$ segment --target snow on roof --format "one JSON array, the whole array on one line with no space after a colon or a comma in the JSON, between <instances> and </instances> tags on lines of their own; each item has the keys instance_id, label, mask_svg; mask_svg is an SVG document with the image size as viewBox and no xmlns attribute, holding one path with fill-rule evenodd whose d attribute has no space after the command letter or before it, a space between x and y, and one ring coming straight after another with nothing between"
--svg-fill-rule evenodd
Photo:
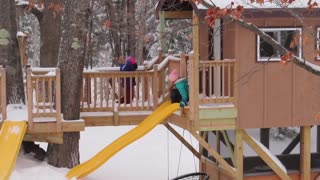
<instances>
[{"instance_id":1,"label":"snow on roof","mask_svg":"<svg viewBox=\"0 0 320 180\"><path fill-rule=\"evenodd\" d=\"M251 3L250 0L204 0L205 3L209 5L214 5L223 8L230 6L231 2L235 2L235 6L240 5L244 6L244 8L281 8L285 7L294 8L303 8L307 7L308 0L299 0L293 1L293 3L289 5L286 5L280 4L280 0L273 0L272 3L266 1L264 4L259 4L255 2L256 3ZM207 7L202 4L197 4L197 8L200 9L207 9Z\"/></svg>"}]
</instances>

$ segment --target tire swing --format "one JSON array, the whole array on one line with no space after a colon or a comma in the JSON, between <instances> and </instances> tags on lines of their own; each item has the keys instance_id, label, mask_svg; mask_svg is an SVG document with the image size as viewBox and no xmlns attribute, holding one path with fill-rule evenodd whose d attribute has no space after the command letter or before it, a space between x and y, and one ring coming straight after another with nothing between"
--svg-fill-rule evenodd
<instances>
[{"instance_id":1,"label":"tire swing","mask_svg":"<svg viewBox=\"0 0 320 180\"><path fill-rule=\"evenodd\" d=\"M179 176L171 180L209 180L209 177L207 173L201 172L193 172L195 173L190 173Z\"/></svg>"}]
</instances>

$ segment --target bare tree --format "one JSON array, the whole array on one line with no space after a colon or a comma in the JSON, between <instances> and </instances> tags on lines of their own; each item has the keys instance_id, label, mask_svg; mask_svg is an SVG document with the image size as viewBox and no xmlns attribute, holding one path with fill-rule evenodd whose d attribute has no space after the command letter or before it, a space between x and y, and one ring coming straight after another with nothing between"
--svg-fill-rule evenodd
<instances>
[{"instance_id":1,"label":"bare tree","mask_svg":"<svg viewBox=\"0 0 320 180\"><path fill-rule=\"evenodd\" d=\"M17 4L17 6L24 10L29 10L37 19L39 23L40 29L40 67L57 67L60 39L61 35L60 28L62 13L62 6L63 0L44 0L42 4L32 5L34 4L25 3Z\"/></svg>"},{"instance_id":2,"label":"bare tree","mask_svg":"<svg viewBox=\"0 0 320 180\"><path fill-rule=\"evenodd\" d=\"M16 12L15 5L14 1L2 1L0 5L0 16L1 14L0 23L0 65L3 65L5 67L7 76L7 102L10 104L23 103L25 102L22 71L17 38L17 33Z\"/></svg>"}]
</instances>

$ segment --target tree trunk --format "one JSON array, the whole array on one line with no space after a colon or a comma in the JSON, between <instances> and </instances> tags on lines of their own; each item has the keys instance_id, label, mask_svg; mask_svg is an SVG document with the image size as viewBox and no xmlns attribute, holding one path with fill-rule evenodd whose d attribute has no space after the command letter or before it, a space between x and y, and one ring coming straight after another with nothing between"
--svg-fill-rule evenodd
<instances>
[{"instance_id":1,"label":"tree trunk","mask_svg":"<svg viewBox=\"0 0 320 180\"><path fill-rule=\"evenodd\" d=\"M2 1L0 5L0 61L0 65L4 66L6 70L7 84L7 102L10 104L25 103L24 90L23 82L22 69L17 38L17 29L16 16L15 1Z\"/></svg>"},{"instance_id":2,"label":"tree trunk","mask_svg":"<svg viewBox=\"0 0 320 180\"><path fill-rule=\"evenodd\" d=\"M64 6L64 16L62 22L62 37L60 45L59 58L59 65L61 69L62 104L61 105L63 114L65 120L78 120L80 117L80 90L82 86L82 79L85 56L85 45L87 36L88 20L88 10L90 1L86 0L79 0L75 1L71 0L66 0ZM49 151L48 163L57 167L66 167L70 168L79 164L79 132L74 132L70 133L64 133L64 144L58 145L51 145Z\"/></svg>"},{"instance_id":3,"label":"tree trunk","mask_svg":"<svg viewBox=\"0 0 320 180\"><path fill-rule=\"evenodd\" d=\"M49 4L56 6L62 6L62 0L53 0L49 1L44 1L45 3L45 7L42 12L42 16L39 20L40 32L40 67L57 67L59 48L61 35L60 28L62 13L57 11L53 8L49 8Z\"/></svg>"},{"instance_id":4,"label":"tree trunk","mask_svg":"<svg viewBox=\"0 0 320 180\"><path fill-rule=\"evenodd\" d=\"M113 56L115 57L112 64L114 65L118 65L119 63L119 61L118 61L122 53L121 52L121 45L120 30L119 26L121 22L119 22L119 7L117 10L112 3L112 0L105 0L105 5L106 13L109 17L110 21L109 35L111 40L113 41L109 42L112 44L113 48Z\"/></svg>"},{"instance_id":5,"label":"tree trunk","mask_svg":"<svg viewBox=\"0 0 320 180\"><path fill-rule=\"evenodd\" d=\"M137 34L136 35L136 30L135 26L136 22L135 17L135 4L136 0L128 0L127 3L127 38L128 40L127 49L128 47L127 51L128 55L134 56L135 58L135 51L136 43L135 38Z\"/></svg>"}]
</instances>

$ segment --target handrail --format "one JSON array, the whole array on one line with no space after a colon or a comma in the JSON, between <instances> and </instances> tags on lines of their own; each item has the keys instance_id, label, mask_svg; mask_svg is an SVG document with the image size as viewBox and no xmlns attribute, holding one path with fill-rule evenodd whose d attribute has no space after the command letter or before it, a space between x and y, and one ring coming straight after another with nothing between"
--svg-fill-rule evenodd
<instances>
[{"instance_id":1,"label":"handrail","mask_svg":"<svg viewBox=\"0 0 320 180\"><path fill-rule=\"evenodd\" d=\"M61 92L60 69L56 68L46 68L42 69L38 68L34 70L31 68L27 68L27 88L28 110L28 128L32 131L34 123L34 118L45 117L50 118L54 118L56 125L56 129L58 133L62 131L61 123L62 119L61 112Z\"/></svg>"},{"instance_id":2,"label":"handrail","mask_svg":"<svg viewBox=\"0 0 320 180\"><path fill-rule=\"evenodd\" d=\"M200 84L200 92L202 95L200 99L200 104L219 103L236 103L236 87L235 83L236 79L236 59L226 59L224 60L216 60L212 61L206 60L201 60L199 63L200 78L199 76Z\"/></svg>"},{"instance_id":3,"label":"handrail","mask_svg":"<svg viewBox=\"0 0 320 180\"><path fill-rule=\"evenodd\" d=\"M6 101L6 75L5 70L4 68L0 66L0 110L1 118L0 118L1 120L5 120L7 118Z\"/></svg>"}]
</instances>

